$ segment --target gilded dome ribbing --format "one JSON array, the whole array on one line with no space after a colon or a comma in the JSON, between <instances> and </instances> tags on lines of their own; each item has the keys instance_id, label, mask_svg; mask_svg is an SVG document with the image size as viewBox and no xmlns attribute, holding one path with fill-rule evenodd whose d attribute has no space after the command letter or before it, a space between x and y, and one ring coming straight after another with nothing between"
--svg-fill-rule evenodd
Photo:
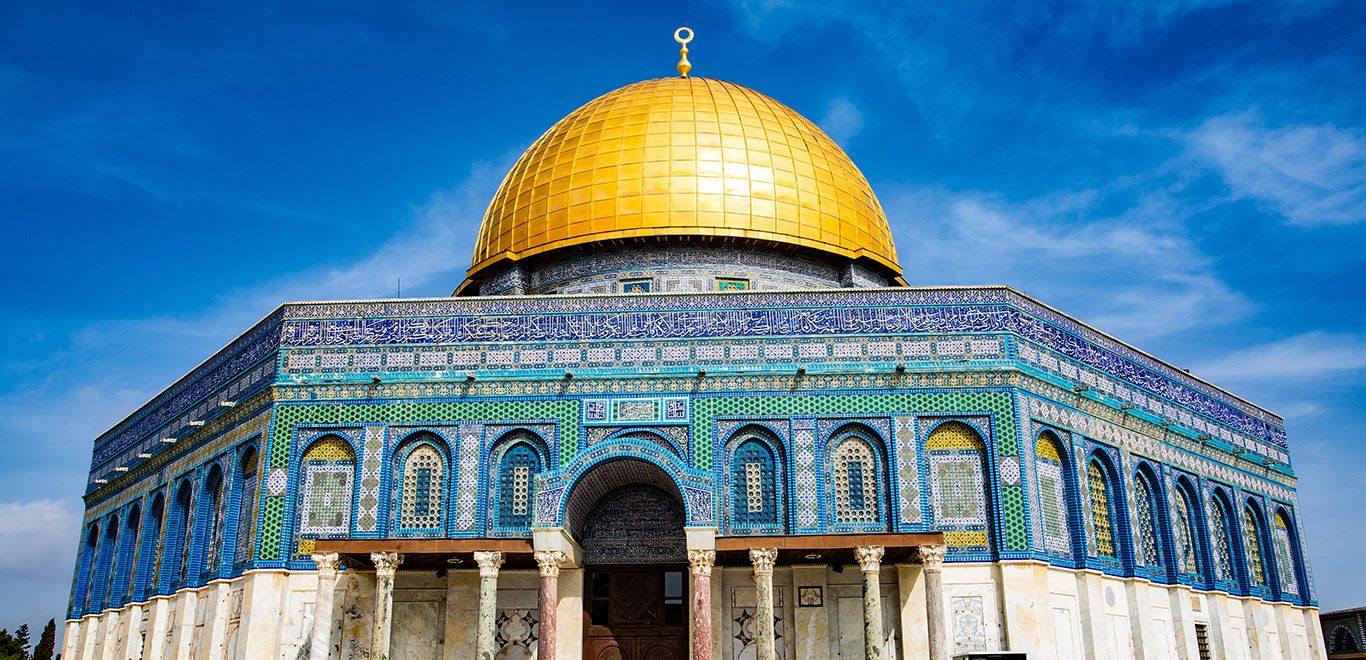
<instances>
[{"instance_id":1,"label":"gilded dome ribbing","mask_svg":"<svg viewBox=\"0 0 1366 660\"><path fill-rule=\"evenodd\" d=\"M642 239L715 239L760 245L798 246L851 259L866 258L900 276L889 226L870 185L841 148L814 124L779 102L746 87L714 79L678 77L644 81L612 91L582 106L553 126L526 151L505 178L487 210L474 251L469 277L506 260L518 260L563 248Z\"/></svg>"}]
</instances>

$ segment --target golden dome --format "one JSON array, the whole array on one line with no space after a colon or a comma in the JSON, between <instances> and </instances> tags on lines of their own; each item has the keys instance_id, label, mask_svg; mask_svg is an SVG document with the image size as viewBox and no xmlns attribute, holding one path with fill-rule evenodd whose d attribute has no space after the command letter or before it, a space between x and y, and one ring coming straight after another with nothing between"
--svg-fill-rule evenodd
<instances>
[{"instance_id":1,"label":"golden dome","mask_svg":"<svg viewBox=\"0 0 1366 660\"><path fill-rule=\"evenodd\" d=\"M469 278L504 260L514 261L568 247L657 238L715 240L773 246L797 246L846 258L871 260L896 277L900 275L888 222L869 184L842 149L814 124L779 102L746 87L713 79L676 77L644 81L612 91L584 105L554 125L525 152L505 178L486 212L474 251Z\"/></svg>"}]
</instances>

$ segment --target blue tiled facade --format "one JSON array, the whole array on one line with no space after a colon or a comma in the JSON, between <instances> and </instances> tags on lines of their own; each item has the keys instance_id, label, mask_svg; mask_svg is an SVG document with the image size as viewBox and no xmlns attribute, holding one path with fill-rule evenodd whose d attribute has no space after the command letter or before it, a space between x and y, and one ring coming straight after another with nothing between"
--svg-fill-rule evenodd
<instances>
[{"instance_id":1,"label":"blue tiled facade","mask_svg":"<svg viewBox=\"0 0 1366 660\"><path fill-rule=\"evenodd\" d=\"M1282 420L1006 288L897 288L691 294L510 297L285 305L96 442L70 607L72 618L257 568L307 568L314 538L469 538L529 536L531 528L563 526L569 492L584 474L607 461L630 457L661 467L678 486L689 526L715 526L721 535L819 534L858 531L944 531L953 561L1036 559L1050 564L1304 604L1315 604ZM1087 473L1090 460L1104 466L1115 557L1097 552ZM308 532L303 519L305 501L338 513L330 532ZM936 429L956 423L968 448L936 449L926 444ZM838 463L839 446L852 438L867 445L867 460ZM314 462L331 466L310 472L304 456L324 440L343 448ZM406 478L411 455L428 446L422 474ZM1261 555L1264 580L1255 585L1248 555ZM1215 538L1214 507L1223 512L1226 543ZM310 474L336 491L309 493ZM1229 550L1229 572L1220 573L1219 548Z\"/></svg>"}]
</instances>

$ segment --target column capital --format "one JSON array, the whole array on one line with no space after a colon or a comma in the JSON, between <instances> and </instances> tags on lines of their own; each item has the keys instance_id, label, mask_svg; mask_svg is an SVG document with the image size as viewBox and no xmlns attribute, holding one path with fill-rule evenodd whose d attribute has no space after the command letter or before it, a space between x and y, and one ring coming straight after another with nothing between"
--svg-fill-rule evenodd
<instances>
[{"instance_id":1,"label":"column capital","mask_svg":"<svg viewBox=\"0 0 1366 660\"><path fill-rule=\"evenodd\" d=\"M375 566L377 576L384 578L393 578L397 569L403 562L404 558L401 553L393 552L375 552L370 555L371 559Z\"/></svg>"},{"instance_id":2,"label":"column capital","mask_svg":"<svg viewBox=\"0 0 1366 660\"><path fill-rule=\"evenodd\" d=\"M710 577L715 562L716 556L715 550L709 549L688 549L688 559L693 576L699 576Z\"/></svg>"},{"instance_id":3,"label":"column capital","mask_svg":"<svg viewBox=\"0 0 1366 660\"><path fill-rule=\"evenodd\" d=\"M929 571L938 571L942 569L943 564L947 548L943 545L924 545L917 547L917 553L924 570Z\"/></svg>"},{"instance_id":4,"label":"column capital","mask_svg":"<svg viewBox=\"0 0 1366 660\"><path fill-rule=\"evenodd\" d=\"M335 576L337 572L340 562L340 557L338 552L315 552L310 556L316 565L318 573L322 576Z\"/></svg>"},{"instance_id":5,"label":"column capital","mask_svg":"<svg viewBox=\"0 0 1366 660\"><path fill-rule=\"evenodd\" d=\"M878 572L880 569L880 564L886 549L882 546L857 546L855 549L855 556L860 568L864 572Z\"/></svg>"},{"instance_id":6,"label":"column capital","mask_svg":"<svg viewBox=\"0 0 1366 660\"><path fill-rule=\"evenodd\" d=\"M750 548L749 555L755 575L772 575L777 556L777 548Z\"/></svg>"},{"instance_id":7,"label":"column capital","mask_svg":"<svg viewBox=\"0 0 1366 660\"><path fill-rule=\"evenodd\" d=\"M534 552L534 556L539 568L540 576L544 578L554 578L559 576L560 570L563 563L567 560L568 556L565 552L558 550L542 550Z\"/></svg>"},{"instance_id":8,"label":"column capital","mask_svg":"<svg viewBox=\"0 0 1366 660\"><path fill-rule=\"evenodd\" d=\"M477 551L473 553L474 561L478 564L481 577L497 577L500 568L504 563L505 559L504 554L500 551Z\"/></svg>"}]
</instances>

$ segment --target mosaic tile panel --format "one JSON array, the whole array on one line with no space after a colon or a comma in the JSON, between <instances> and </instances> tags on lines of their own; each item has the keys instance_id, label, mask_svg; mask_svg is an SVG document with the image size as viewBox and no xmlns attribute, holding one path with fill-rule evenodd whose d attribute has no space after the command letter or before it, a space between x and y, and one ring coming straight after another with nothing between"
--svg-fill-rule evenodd
<instances>
[{"instance_id":1,"label":"mosaic tile panel","mask_svg":"<svg viewBox=\"0 0 1366 660\"><path fill-rule=\"evenodd\" d=\"M1139 476L1133 480L1134 493L1135 515L1137 519L1139 550L1139 556L1144 566L1160 567L1162 563L1156 523L1157 508L1154 494L1145 477Z\"/></svg>"},{"instance_id":2,"label":"mosaic tile panel","mask_svg":"<svg viewBox=\"0 0 1366 660\"><path fill-rule=\"evenodd\" d=\"M363 454L359 484L356 528L357 532L374 532L377 528L380 497L379 493L385 443L383 426L369 426L364 429L362 450Z\"/></svg>"},{"instance_id":3,"label":"mosaic tile panel","mask_svg":"<svg viewBox=\"0 0 1366 660\"><path fill-rule=\"evenodd\" d=\"M1175 486L1169 480L1169 488L1177 557L1177 568L1184 575L1193 576L1198 574L1198 554L1196 548L1196 535L1192 513L1192 505L1185 491Z\"/></svg>"},{"instance_id":4,"label":"mosaic tile panel","mask_svg":"<svg viewBox=\"0 0 1366 660\"><path fill-rule=\"evenodd\" d=\"M884 394L831 394L763 395L728 397L698 397L693 402L694 468L708 472L712 470L713 439L707 436L714 428L714 418L727 415L782 416L820 415L861 416L886 416L912 414L917 412L970 411L990 412L996 421L996 432L993 439L997 456L1018 455L1018 445L1013 417L1013 400L1009 393L951 391ZM1021 486L1002 486L1001 515L1006 550L1028 550L1027 530ZM797 459L794 469L798 497L796 509L798 526L802 524L800 430L794 425L794 455Z\"/></svg>"},{"instance_id":5,"label":"mosaic tile panel","mask_svg":"<svg viewBox=\"0 0 1366 660\"><path fill-rule=\"evenodd\" d=\"M1118 555L1115 545L1111 501L1110 485L1103 469L1098 462L1093 460L1088 465L1086 472L1092 522L1091 535L1095 540L1098 556L1116 559Z\"/></svg>"},{"instance_id":6,"label":"mosaic tile panel","mask_svg":"<svg viewBox=\"0 0 1366 660\"><path fill-rule=\"evenodd\" d=\"M267 462L272 467L288 468L293 430L299 424L429 424L438 419L451 422L489 420L554 419L566 431L561 436L560 448L562 458L576 454L579 423L579 406L577 401L555 400L533 400L529 401L475 401L429 402L405 401L389 403L318 403L299 405L282 404L277 406L272 422L272 430ZM282 520L263 520L261 559L265 561L281 560L281 547L284 531ZM284 497L268 497L263 508L267 512L284 510Z\"/></svg>"},{"instance_id":7,"label":"mosaic tile panel","mask_svg":"<svg viewBox=\"0 0 1366 660\"><path fill-rule=\"evenodd\" d=\"M819 497L816 468L817 450L815 440L813 419L795 419L793 423L793 453L794 457L793 482L795 487L794 498L794 508L797 527L804 530L811 530L817 528L819 521Z\"/></svg>"},{"instance_id":8,"label":"mosaic tile panel","mask_svg":"<svg viewBox=\"0 0 1366 660\"><path fill-rule=\"evenodd\" d=\"M1229 523L1224 508L1216 502L1211 500L1209 510L1211 529L1211 535L1214 547L1215 573L1218 580L1233 581L1237 577L1233 571L1232 547L1230 541L1230 532Z\"/></svg>"},{"instance_id":9,"label":"mosaic tile panel","mask_svg":"<svg viewBox=\"0 0 1366 660\"><path fill-rule=\"evenodd\" d=\"M917 458L917 446L915 417L899 416L894 418L894 438L896 449L896 459L898 483L900 487L899 498L901 521L908 524L920 523L921 517L921 507Z\"/></svg>"},{"instance_id":10,"label":"mosaic tile panel","mask_svg":"<svg viewBox=\"0 0 1366 660\"><path fill-rule=\"evenodd\" d=\"M1254 513L1250 507L1245 507L1243 523L1244 541L1244 549L1247 560L1249 581L1255 587L1265 586L1267 582L1266 577L1266 570L1261 546L1258 522Z\"/></svg>"},{"instance_id":11,"label":"mosaic tile panel","mask_svg":"<svg viewBox=\"0 0 1366 660\"><path fill-rule=\"evenodd\" d=\"M973 290L837 291L790 294L745 295L745 301L725 300L725 294L688 298L632 301L637 309L609 311L604 307L622 304L618 299L574 298L572 314L550 315L559 301L415 301L383 310L392 314L408 307L424 318L382 318L372 304L300 305L289 311L280 339L288 346L456 343L486 341L515 342L623 338L643 338L857 334L914 334L940 332L1011 332L1231 426L1284 447L1284 432L1277 418L1235 400L1101 334L1007 290L981 289ZM299 319L303 314L354 313L357 318ZM535 323L496 314L499 307L514 314L540 313ZM754 309L756 303L773 305L779 309ZM748 308L734 309L739 301Z\"/></svg>"},{"instance_id":12,"label":"mosaic tile panel","mask_svg":"<svg viewBox=\"0 0 1366 660\"><path fill-rule=\"evenodd\" d=\"M1273 526L1273 542L1278 573L1280 577L1280 588L1283 593L1298 595L1298 579L1295 574L1292 557L1292 546L1288 527L1285 517L1279 513L1274 517Z\"/></svg>"},{"instance_id":13,"label":"mosaic tile panel","mask_svg":"<svg viewBox=\"0 0 1366 660\"><path fill-rule=\"evenodd\" d=\"M458 478L455 505L455 528L460 531L469 531L474 529L477 521L477 508L479 488L479 467L483 429L481 425L466 424L459 427L459 455L457 473Z\"/></svg>"}]
</instances>

